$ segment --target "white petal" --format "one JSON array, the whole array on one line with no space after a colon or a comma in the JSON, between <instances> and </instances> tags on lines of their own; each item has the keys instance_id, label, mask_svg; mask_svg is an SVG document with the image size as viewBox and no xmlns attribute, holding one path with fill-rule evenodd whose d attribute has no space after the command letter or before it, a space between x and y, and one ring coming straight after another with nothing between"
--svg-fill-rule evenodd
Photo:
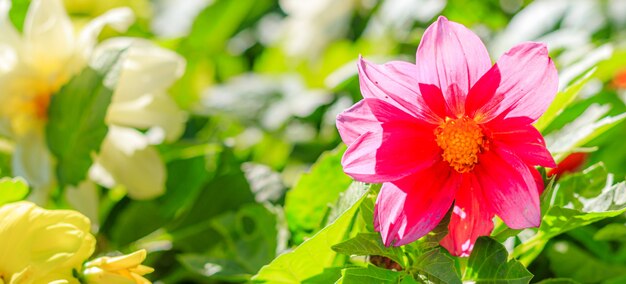
<instances>
[{"instance_id":1,"label":"white petal","mask_svg":"<svg viewBox=\"0 0 626 284\"><path fill-rule=\"evenodd\" d=\"M165 139L168 141L173 141L181 135L184 129L184 125L187 118L185 112L181 111L171 97L164 93L154 93L152 94L146 94L131 101L113 102L109 107L106 119L107 123L122 126L144 129L155 127L161 128L165 133Z\"/></svg>"},{"instance_id":2,"label":"white petal","mask_svg":"<svg viewBox=\"0 0 626 284\"><path fill-rule=\"evenodd\" d=\"M108 10L106 13L92 20L83 28L78 36L78 51L83 53L83 58L88 58L96 44L98 36L104 27L108 25L120 32L125 32L134 21L134 15L131 9L126 7Z\"/></svg>"},{"instance_id":3,"label":"white petal","mask_svg":"<svg viewBox=\"0 0 626 284\"><path fill-rule=\"evenodd\" d=\"M0 0L0 74L1 74L10 70L17 64L18 58L18 53L21 48L21 41L18 33L9 19L9 11L11 7L11 2L7 0Z\"/></svg>"},{"instance_id":4,"label":"white petal","mask_svg":"<svg viewBox=\"0 0 626 284\"><path fill-rule=\"evenodd\" d=\"M35 189L47 187L53 182L52 163L50 154L45 143L43 132L32 132L28 134L17 138L12 159L12 163L13 175L24 177Z\"/></svg>"},{"instance_id":5,"label":"white petal","mask_svg":"<svg viewBox=\"0 0 626 284\"><path fill-rule=\"evenodd\" d=\"M96 160L98 164L110 174L117 184L121 184L125 186L130 197L134 199L150 199L163 194L165 187L165 181L166 169L156 149L149 145L147 139L138 131L133 129L118 127L111 127L101 147L101 151Z\"/></svg>"},{"instance_id":6,"label":"white petal","mask_svg":"<svg viewBox=\"0 0 626 284\"><path fill-rule=\"evenodd\" d=\"M99 54L112 50L119 50L124 48L128 48L121 75L113 99L114 102L127 101L131 101L148 93L163 92L173 84L184 73L185 65L185 61L181 56L176 53L157 46L147 40L126 38L114 38L101 43L97 48L95 52Z\"/></svg>"},{"instance_id":7,"label":"white petal","mask_svg":"<svg viewBox=\"0 0 626 284\"><path fill-rule=\"evenodd\" d=\"M70 186L65 191L65 196L69 204L75 209L90 219L91 223L91 232L97 232L99 227L99 220L98 216L99 200L98 194L96 186L93 182L87 180L82 182L76 187Z\"/></svg>"},{"instance_id":8,"label":"white petal","mask_svg":"<svg viewBox=\"0 0 626 284\"><path fill-rule=\"evenodd\" d=\"M74 30L70 20L60 0L33 0L31 3L25 19L24 30L25 47L28 56L24 58L32 67L46 75L51 76L58 75L58 72L65 69L75 50L74 34Z\"/></svg>"}]
</instances>

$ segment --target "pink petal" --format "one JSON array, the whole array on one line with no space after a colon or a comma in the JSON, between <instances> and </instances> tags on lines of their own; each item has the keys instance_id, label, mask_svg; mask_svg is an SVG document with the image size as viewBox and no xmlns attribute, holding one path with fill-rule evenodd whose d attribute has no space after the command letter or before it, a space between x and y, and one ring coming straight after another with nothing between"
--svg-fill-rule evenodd
<instances>
[{"instance_id":1,"label":"pink petal","mask_svg":"<svg viewBox=\"0 0 626 284\"><path fill-rule=\"evenodd\" d=\"M487 50L478 36L462 25L449 21L441 15L438 20L425 31L417 51L416 60L417 70L417 78L420 83L435 85L442 90L449 108L457 115L463 113L465 98L471 88L492 65ZM451 92L447 89L455 83L460 92Z\"/></svg>"},{"instance_id":2,"label":"pink petal","mask_svg":"<svg viewBox=\"0 0 626 284\"><path fill-rule=\"evenodd\" d=\"M492 139L496 146L507 149L523 160L527 164L554 168L556 164L553 158L547 148L543 137L537 129L530 124L532 120L526 117L517 117L513 118L508 118L501 120L494 120L486 125L492 133Z\"/></svg>"},{"instance_id":3,"label":"pink petal","mask_svg":"<svg viewBox=\"0 0 626 284\"><path fill-rule=\"evenodd\" d=\"M400 246L415 241L435 228L449 209L460 183L460 175L452 171L446 163L442 162L430 168L392 183L384 183L380 193L377 199L374 213L376 230L380 231L385 245Z\"/></svg>"},{"instance_id":4,"label":"pink petal","mask_svg":"<svg viewBox=\"0 0 626 284\"><path fill-rule=\"evenodd\" d=\"M417 67L413 64L397 61L379 65L371 63L360 57L358 66L360 86L362 94L364 98L375 98L386 102L416 117L421 120L436 124L442 121L442 118L432 111L427 103L433 101L438 102L437 98L431 98L441 93L431 92L427 92L427 99L423 98L420 92L418 83L415 78L417 71Z\"/></svg>"},{"instance_id":5,"label":"pink petal","mask_svg":"<svg viewBox=\"0 0 626 284\"><path fill-rule=\"evenodd\" d=\"M503 55L493 67L477 82L468 95L466 109L469 115L478 118L484 122L489 121L499 116L506 117L529 117L534 121L542 115L553 100L558 88L558 78L556 69L548 54L545 44L528 42L517 45Z\"/></svg>"},{"instance_id":6,"label":"pink petal","mask_svg":"<svg viewBox=\"0 0 626 284\"><path fill-rule=\"evenodd\" d=\"M379 121L375 117L366 101L362 100L338 115L336 121L336 126L343 141L346 145L350 145L361 135L367 132L381 132L382 128Z\"/></svg>"},{"instance_id":7,"label":"pink petal","mask_svg":"<svg viewBox=\"0 0 626 284\"><path fill-rule=\"evenodd\" d=\"M453 255L458 256L469 256L478 237L485 236L490 234L494 226L492 219L494 215L485 201L483 195L482 190L475 176L467 173L463 178L463 182L459 190L456 195L452 215L448 226L449 232L440 243L444 247Z\"/></svg>"},{"instance_id":8,"label":"pink petal","mask_svg":"<svg viewBox=\"0 0 626 284\"><path fill-rule=\"evenodd\" d=\"M414 117L393 105L382 100L370 98L366 98L357 103L337 116L337 127L343 140L347 145L351 145L359 136L367 132L379 132L384 131L380 123L398 121L405 121L418 123L421 122Z\"/></svg>"},{"instance_id":9,"label":"pink petal","mask_svg":"<svg viewBox=\"0 0 626 284\"><path fill-rule=\"evenodd\" d=\"M436 144L433 130L434 126L415 123L409 121L398 120L382 123L382 131L374 132L367 132L359 137L349 146L342 159L343 171L356 180L372 183L394 181L433 165L436 161L441 160L440 149Z\"/></svg>"},{"instance_id":10,"label":"pink petal","mask_svg":"<svg viewBox=\"0 0 626 284\"><path fill-rule=\"evenodd\" d=\"M537 169L531 166L528 166L529 171L530 171L533 176L535 183L537 187L538 193L540 195L542 194L545 188L545 187L542 175L541 175Z\"/></svg>"},{"instance_id":11,"label":"pink petal","mask_svg":"<svg viewBox=\"0 0 626 284\"><path fill-rule=\"evenodd\" d=\"M522 162L522 160L507 150L502 148L492 147L493 148L486 152L479 158L479 162L475 167L474 172L482 189L486 199L495 214L496 214L510 227L514 229L519 229L539 226L541 219L537 184L527 165Z\"/></svg>"}]
</instances>

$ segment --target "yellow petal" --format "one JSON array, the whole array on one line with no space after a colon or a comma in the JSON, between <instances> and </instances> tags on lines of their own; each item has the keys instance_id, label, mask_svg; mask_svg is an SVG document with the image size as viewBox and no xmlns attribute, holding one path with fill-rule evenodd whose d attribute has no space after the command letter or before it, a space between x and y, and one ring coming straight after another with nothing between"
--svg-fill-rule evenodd
<instances>
[{"instance_id":1,"label":"yellow petal","mask_svg":"<svg viewBox=\"0 0 626 284\"><path fill-rule=\"evenodd\" d=\"M71 280L62 277L71 276L72 269L78 268L93 252L95 248L95 238L89 232L90 223L86 217L75 211L69 210L45 210L30 202L24 201L5 205L0 208L0 244L11 244L9 245L0 245L0 274L8 276L10 280L15 274L15 279L25 279L26 282L16 282L10 281L10 283L48 283L46 282L27 282L36 279L61 280Z\"/></svg>"}]
</instances>

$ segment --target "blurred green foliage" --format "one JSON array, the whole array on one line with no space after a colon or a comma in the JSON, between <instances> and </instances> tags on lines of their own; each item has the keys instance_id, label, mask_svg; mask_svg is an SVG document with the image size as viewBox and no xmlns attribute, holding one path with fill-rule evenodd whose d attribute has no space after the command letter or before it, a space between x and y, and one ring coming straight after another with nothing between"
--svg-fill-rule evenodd
<instances>
[{"instance_id":1,"label":"blurred green foliage","mask_svg":"<svg viewBox=\"0 0 626 284\"><path fill-rule=\"evenodd\" d=\"M112 190L99 189L98 253L116 250L127 253L141 247L150 251L146 264L157 270L148 277L168 283L225 283L229 282L310 283L460 283L461 279L490 283L524 283L546 279L569 278L573 280L546 280L541 283L620 283L626 279L626 224L623 180L626 176L626 148L622 144L626 131L623 114L626 110L626 83L618 78L626 69L626 13L620 1L533 1L524 0L450 1L425 0L405 1L352 0L341 1L205 0L196 7L186 1L132 1L131 5L140 19L125 35L146 37L181 54L187 61L185 74L170 91L177 104L191 113L181 140L158 147L168 171L166 194L151 201L135 201ZM481 238L468 262L454 258L435 246L442 230L402 249L384 247L373 231L372 215L377 187L355 183L341 171L342 144L335 127L335 116L361 98L355 62L359 54L379 63L393 59L412 61L424 29L441 14L473 29L481 36L494 58L518 42L531 40L547 42L560 73L560 92L554 104L537 124L558 161L573 152L590 152L580 172L545 181L552 183L543 196L543 226L521 233L496 228L495 239L508 239L506 248L528 268L508 258L505 248L491 238ZM98 15L119 3L96 0L87 5L81 1L65 1L70 13L78 21ZM29 0L12 1L11 22L21 28ZM387 257L404 269L393 270L371 261L370 255ZM2 175L9 175L7 158L2 154ZM0 193L0 203L17 198ZM48 136L62 135L49 128ZM90 148L79 153L88 159ZM102 37L118 35L108 30ZM61 200L52 206L68 206ZM107 109L104 103L94 112ZM26 194L18 182L19 194ZM483 268L482 262L494 263ZM70 176L68 182L79 180Z\"/></svg>"}]
</instances>

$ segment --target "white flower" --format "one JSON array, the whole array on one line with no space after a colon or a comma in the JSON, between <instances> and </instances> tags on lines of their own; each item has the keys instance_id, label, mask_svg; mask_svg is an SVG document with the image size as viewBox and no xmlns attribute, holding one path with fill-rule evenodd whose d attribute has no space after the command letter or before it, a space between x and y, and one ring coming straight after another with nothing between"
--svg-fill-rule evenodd
<instances>
[{"instance_id":1,"label":"white flower","mask_svg":"<svg viewBox=\"0 0 626 284\"><path fill-rule=\"evenodd\" d=\"M45 143L44 127L47 122L47 110L51 95L101 53L111 49L128 48L124 58L123 69L107 113L106 122L111 129L102 145L102 150L96 158L98 171L90 175L99 182L105 174L110 182L124 184L132 198L151 198L164 192L165 169L156 150L151 146L164 140L171 141L181 135L186 117L164 90L183 74L184 60L175 53L163 49L145 40L124 38L112 39L96 46L97 36L104 25L110 25L119 30L124 30L133 20L131 11L126 8L114 9L93 20L80 31L76 32L59 0L32 0L25 21L23 35L19 35L8 19L9 0L0 0L0 83L3 87L0 91L0 134L14 140L13 167L14 174L25 177L35 188L46 188L54 184L52 169L53 161ZM133 128L145 130L153 129L147 133L161 133L163 139L155 139ZM117 135L130 132L134 135ZM124 171L119 171L120 166L126 167Z\"/></svg>"}]
</instances>

